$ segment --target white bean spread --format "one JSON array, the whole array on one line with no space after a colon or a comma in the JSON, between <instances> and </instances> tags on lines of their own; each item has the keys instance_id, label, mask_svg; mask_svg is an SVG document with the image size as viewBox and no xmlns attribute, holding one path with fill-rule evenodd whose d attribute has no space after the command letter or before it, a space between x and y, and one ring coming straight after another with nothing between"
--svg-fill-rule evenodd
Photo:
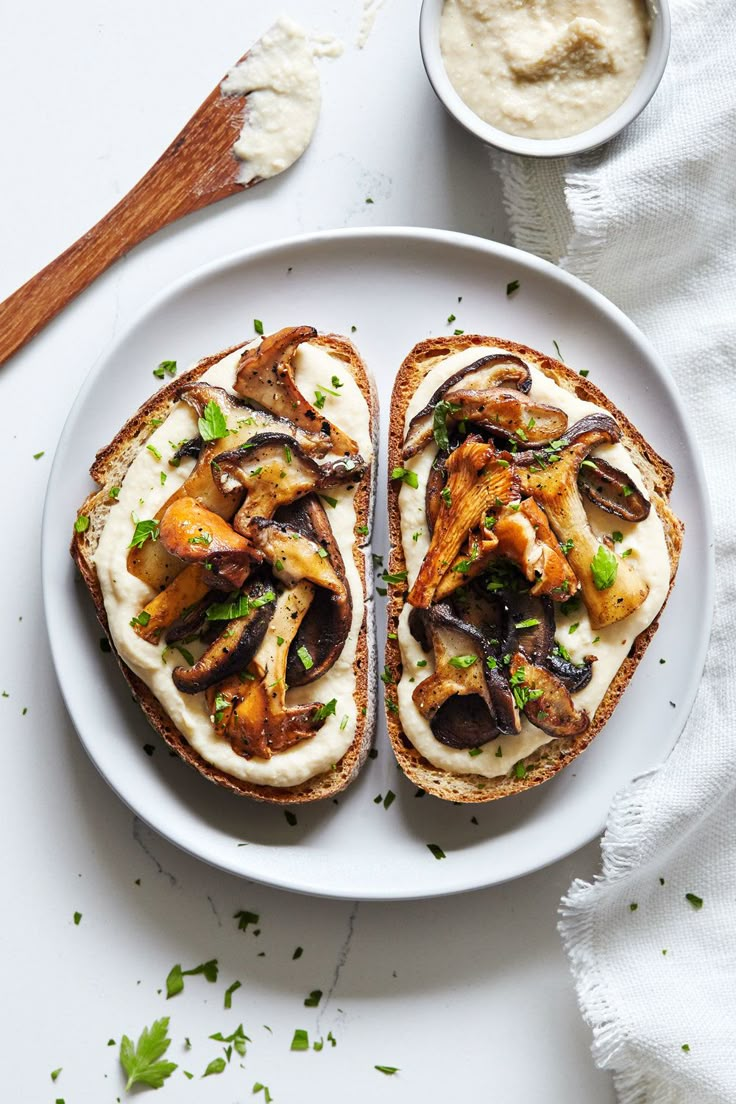
<instances>
[{"instance_id":1,"label":"white bean spread","mask_svg":"<svg viewBox=\"0 0 736 1104\"><path fill-rule=\"evenodd\" d=\"M448 77L461 99L482 120L509 134L538 138L558 138L581 133L608 117L630 94L643 67L649 41L649 20L643 0L445 0L441 21L441 50Z\"/></svg>"}]
</instances>

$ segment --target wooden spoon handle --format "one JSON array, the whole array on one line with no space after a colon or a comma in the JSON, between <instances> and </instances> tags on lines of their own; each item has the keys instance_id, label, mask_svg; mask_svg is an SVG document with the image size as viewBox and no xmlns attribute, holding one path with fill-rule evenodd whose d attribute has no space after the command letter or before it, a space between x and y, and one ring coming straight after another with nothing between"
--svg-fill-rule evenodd
<instances>
[{"instance_id":1,"label":"wooden spoon handle","mask_svg":"<svg viewBox=\"0 0 736 1104\"><path fill-rule=\"evenodd\" d=\"M0 365L29 340L67 304L115 261L148 236L179 217L242 189L237 179L238 165L231 151L242 117L244 100L240 97L223 97L217 88L151 169L111 211L69 248L0 304Z\"/></svg>"}]
</instances>

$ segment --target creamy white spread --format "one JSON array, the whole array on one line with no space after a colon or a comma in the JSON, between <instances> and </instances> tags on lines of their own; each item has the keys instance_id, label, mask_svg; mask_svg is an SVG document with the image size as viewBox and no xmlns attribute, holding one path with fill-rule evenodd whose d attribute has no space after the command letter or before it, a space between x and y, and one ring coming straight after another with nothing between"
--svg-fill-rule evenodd
<instances>
[{"instance_id":1,"label":"creamy white spread","mask_svg":"<svg viewBox=\"0 0 736 1104\"><path fill-rule=\"evenodd\" d=\"M557 138L581 133L609 116L630 94L643 67L648 46L649 21L643 0L445 0L441 18L440 47L448 77L463 102L484 121L509 134L540 138Z\"/></svg>"},{"instance_id":2,"label":"creamy white spread","mask_svg":"<svg viewBox=\"0 0 736 1104\"><path fill-rule=\"evenodd\" d=\"M645 520L629 524L585 501L584 505L592 529L596 536L610 535L615 529L623 535L623 541L615 546L618 552L630 552L630 562L650 588L646 600L632 615L612 625L594 630L581 599L571 613L565 611L564 603L555 603L556 639L564 645L574 663L582 663L586 655L595 654L590 684L572 696L577 708L587 710L592 722L596 710L637 635L653 621L666 599L670 577L669 557L662 523L654 506ZM480 755L470 756L466 749L453 749L437 740L411 697L418 684L434 672L433 652L426 653L408 630L409 607L407 603L402 611L398 633L403 669L398 688L398 703L402 728L413 745L435 766L456 773L474 774L490 778L508 774L514 764L553 739L522 717L521 733L502 736L485 744ZM430 543L424 504L427 479L437 451L434 442L404 465L418 475L417 490L404 483L400 491L401 533L409 586L413 585ZM446 358L427 374L413 397L406 414L405 430L413 416L426 406L435 390L453 373L494 349L476 346ZM531 365L533 399L559 407L568 415L569 425L601 409L560 387ZM643 479L626 447L618 443L596 447L590 456L600 456L629 475L644 490Z\"/></svg>"},{"instance_id":3,"label":"creamy white spread","mask_svg":"<svg viewBox=\"0 0 736 1104\"><path fill-rule=\"evenodd\" d=\"M235 753L227 740L216 735L203 694L180 694L171 679L173 668L183 662L180 653L140 640L129 623L155 595L150 587L127 571L128 548L134 529L132 515L151 519L194 469L194 459L183 460L177 469L167 463L179 443L198 434L196 414L182 401L145 442L162 455L160 460L147 447L140 450L123 480L116 505L111 508L97 548L95 562L113 640L122 659L144 681L191 746L210 764L230 775L254 783L280 787L293 786L327 770L343 756L355 738L356 722L354 658L365 607L362 584L354 558L356 515L354 501L355 490L342 485L330 490L338 505L326 507L331 527L344 561L347 581L354 602L351 630L337 662L312 684L286 691L286 705L337 700L336 711L312 737L268 759L247 759ZM363 395L348 369L321 347L302 344L295 354L295 382L307 398L330 383L333 373L340 377L339 398L326 393L324 414L356 441L363 458L370 462L372 451L369 410ZM201 379L232 391L240 350L220 360ZM188 645L196 659L204 649L195 642ZM165 486L161 484L161 472L166 474Z\"/></svg>"},{"instance_id":4,"label":"creamy white spread","mask_svg":"<svg viewBox=\"0 0 736 1104\"><path fill-rule=\"evenodd\" d=\"M248 95L243 128L233 148L234 155L243 162L239 176L240 182L246 184L256 179L266 179L283 171L294 163L309 145L319 117L321 102L320 81L315 59L322 56L337 57L342 51L341 43L325 35L310 35L290 19L281 16L237 66L232 69L221 84L223 95Z\"/></svg>"}]
</instances>

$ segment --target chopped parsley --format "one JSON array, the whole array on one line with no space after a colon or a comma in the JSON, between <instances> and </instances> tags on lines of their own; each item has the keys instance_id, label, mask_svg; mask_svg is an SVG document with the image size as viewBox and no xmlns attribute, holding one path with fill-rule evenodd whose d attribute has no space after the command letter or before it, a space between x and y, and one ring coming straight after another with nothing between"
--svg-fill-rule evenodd
<instances>
[{"instance_id":1,"label":"chopped parsley","mask_svg":"<svg viewBox=\"0 0 736 1104\"><path fill-rule=\"evenodd\" d=\"M139 548L149 539L153 541L157 540L159 535L160 525L156 519L138 520L134 517L135 527L129 548Z\"/></svg>"},{"instance_id":2,"label":"chopped parsley","mask_svg":"<svg viewBox=\"0 0 736 1104\"><path fill-rule=\"evenodd\" d=\"M119 497L121 486L113 486L109 488L108 496L116 501Z\"/></svg>"},{"instance_id":3,"label":"chopped parsley","mask_svg":"<svg viewBox=\"0 0 736 1104\"><path fill-rule=\"evenodd\" d=\"M385 571L382 573L381 578L386 582L393 585L397 585L407 580L407 571L403 571L392 573Z\"/></svg>"},{"instance_id":4,"label":"chopped parsley","mask_svg":"<svg viewBox=\"0 0 736 1104\"><path fill-rule=\"evenodd\" d=\"M224 994L224 1009L232 1009L232 994L239 989L242 983L238 980L236 980L227 988Z\"/></svg>"},{"instance_id":5,"label":"chopped parsley","mask_svg":"<svg viewBox=\"0 0 736 1104\"><path fill-rule=\"evenodd\" d=\"M617 575L618 563L616 556L606 546L601 544L591 562L590 568L594 583L598 590L608 589L614 584Z\"/></svg>"},{"instance_id":6,"label":"chopped parsley","mask_svg":"<svg viewBox=\"0 0 736 1104\"><path fill-rule=\"evenodd\" d=\"M466 669L473 665L477 660L477 656L473 655L461 655L452 657L449 661L450 665L459 669Z\"/></svg>"},{"instance_id":7,"label":"chopped parsley","mask_svg":"<svg viewBox=\"0 0 736 1104\"><path fill-rule=\"evenodd\" d=\"M90 519L88 515L79 514L75 521L74 526L75 532L79 534L86 532L90 524Z\"/></svg>"},{"instance_id":8,"label":"chopped parsley","mask_svg":"<svg viewBox=\"0 0 736 1104\"><path fill-rule=\"evenodd\" d=\"M201 435L204 441L209 441L221 439L228 435L228 430L225 416L216 401L212 400L205 405L204 411L204 415L198 419L198 427Z\"/></svg>"},{"instance_id":9,"label":"chopped parsley","mask_svg":"<svg viewBox=\"0 0 736 1104\"><path fill-rule=\"evenodd\" d=\"M302 956L303 952L303 947L297 946L294 951L292 956L292 960L297 960Z\"/></svg>"},{"instance_id":10,"label":"chopped parsley","mask_svg":"<svg viewBox=\"0 0 736 1104\"><path fill-rule=\"evenodd\" d=\"M395 799L396 795L393 791L389 789L386 794L383 800L383 804L385 811L389 808Z\"/></svg>"},{"instance_id":11,"label":"chopped parsley","mask_svg":"<svg viewBox=\"0 0 736 1104\"><path fill-rule=\"evenodd\" d=\"M330 715L335 715L336 711L337 700L334 698L328 702L316 708L312 716L313 723L323 721Z\"/></svg>"},{"instance_id":12,"label":"chopped parsley","mask_svg":"<svg viewBox=\"0 0 736 1104\"><path fill-rule=\"evenodd\" d=\"M331 382L333 387L338 389L345 385L343 383L337 375L333 375L331 378Z\"/></svg>"},{"instance_id":13,"label":"chopped parsley","mask_svg":"<svg viewBox=\"0 0 736 1104\"><path fill-rule=\"evenodd\" d=\"M298 822L296 815L292 811L288 809L284 809L285 818L290 827L296 826Z\"/></svg>"},{"instance_id":14,"label":"chopped parsley","mask_svg":"<svg viewBox=\"0 0 736 1104\"><path fill-rule=\"evenodd\" d=\"M322 991L317 989L310 992L309 996L304 1001L304 1007L317 1007L323 995Z\"/></svg>"},{"instance_id":15,"label":"chopped parsley","mask_svg":"<svg viewBox=\"0 0 736 1104\"><path fill-rule=\"evenodd\" d=\"M440 493L441 498L447 507L450 508L452 503L452 499L451 492L449 486L445 486Z\"/></svg>"},{"instance_id":16,"label":"chopped parsley","mask_svg":"<svg viewBox=\"0 0 736 1104\"><path fill-rule=\"evenodd\" d=\"M240 910L234 914L233 918L238 920L238 930L246 931L249 925L257 925L259 921L259 914L245 910Z\"/></svg>"},{"instance_id":17,"label":"chopped parsley","mask_svg":"<svg viewBox=\"0 0 736 1104\"><path fill-rule=\"evenodd\" d=\"M45 455L45 449L34 454L33 455L33 460L37 460L41 458Z\"/></svg>"},{"instance_id":18,"label":"chopped parsley","mask_svg":"<svg viewBox=\"0 0 736 1104\"><path fill-rule=\"evenodd\" d=\"M133 617L129 623L132 628L140 627L145 628L149 623L151 619L151 615L146 610L142 610L138 615Z\"/></svg>"},{"instance_id":19,"label":"chopped parsley","mask_svg":"<svg viewBox=\"0 0 736 1104\"><path fill-rule=\"evenodd\" d=\"M219 969L217 958L187 970L183 970L180 964L173 965L166 979L167 1000L177 995L184 990L184 977L203 974L208 982L213 983L217 981Z\"/></svg>"},{"instance_id":20,"label":"chopped parsley","mask_svg":"<svg viewBox=\"0 0 736 1104\"><path fill-rule=\"evenodd\" d=\"M73 919L75 926L79 926L82 918L82 912L75 911Z\"/></svg>"},{"instance_id":21,"label":"chopped parsley","mask_svg":"<svg viewBox=\"0 0 736 1104\"><path fill-rule=\"evenodd\" d=\"M293 1051L305 1051L309 1049L309 1043L308 1032L303 1029L295 1029L290 1048Z\"/></svg>"},{"instance_id":22,"label":"chopped parsley","mask_svg":"<svg viewBox=\"0 0 736 1104\"><path fill-rule=\"evenodd\" d=\"M517 779L522 779L526 777L527 773L526 768L523 762L519 760L514 766L514 774Z\"/></svg>"},{"instance_id":23,"label":"chopped parsley","mask_svg":"<svg viewBox=\"0 0 736 1104\"><path fill-rule=\"evenodd\" d=\"M564 359L561 353L559 345L557 341L553 339L553 345L555 349L558 359L564 363Z\"/></svg>"},{"instance_id":24,"label":"chopped parsley","mask_svg":"<svg viewBox=\"0 0 736 1104\"><path fill-rule=\"evenodd\" d=\"M160 452L154 445L148 444L146 448L153 456L155 460L159 461L163 458Z\"/></svg>"},{"instance_id":25,"label":"chopped parsley","mask_svg":"<svg viewBox=\"0 0 736 1104\"><path fill-rule=\"evenodd\" d=\"M510 296L519 289L520 285L520 280L513 280L507 284L506 289L506 294L508 298Z\"/></svg>"},{"instance_id":26,"label":"chopped parsley","mask_svg":"<svg viewBox=\"0 0 736 1104\"><path fill-rule=\"evenodd\" d=\"M534 627L540 624L539 619L533 618L529 618L527 619L515 624L515 629L522 629Z\"/></svg>"},{"instance_id":27,"label":"chopped parsley","mask_svg":"<svg viewBox=\"0 0 736 1104\"><path fill-rule=\"evenodd\" d=\"M253 325L255 333L259 335L263 335L264 331L263 322L259 319L253 319Z\"/></svg>"},{"instance_id":28,"label":"chopped parsley","mask_svg":"<svg viewBox=\"0 0 736 1104\"><path fill-rule=\"evenodd\" d=\"M166 374L172 377L177 373L177 362L174 360L163 360L153 371L153 375L160 380L163 380Z\"/></svg>"},{"instance_id":29,"label":"chopped parsley","mask_svg":"<svg viewBox=\"0 0 736 1104\"><path fill-rule=\"evenodd\" d=\"M578 374L583 378L587 378L589 374L589 370L587 369L581 369Z\"/></svg>"},{"instance_id":30,"label":"chopped parsley","mask_svg":"<svg viewBox=\"0 0 736 1104\"><path fill-rule=\"evenodd\" d=\"M161 1061L169 1046L171 1041L167 1036L169 1021L169 1017L163 1017L152 1024L150 1028L144 1028L134 1048L132 1040L127 1035L123 1035L120 1048L120 1062L127 1076L126 1093L137 1082L152 1088L161 1088L165 1081L178 1066L172 1062Z\"/></svg>"},{"instance_id":31,"label":"chopped parsley","mask_svg":"<svg viewBox=\"0 0 736 1104\"><path fill-rule=\"evenodd\" d=\"M399 1068L390 1066L382 1065L375 1065L374 1069L386 1075L391 1075L395 1074L399 1072Z\"/></svg>"},{"instance_id":32,"label":"chopped parsley","mask_svg":"<svg viewBox=\"0 0 736 1104\"><path fill-rule=\"evenodd\" d=\"M574 547L574 539L568 539L560 543L560 550L563 555L567 556Z\"/></svg>"},{"instance_id":33,"label":"chopped parsley","mask_svg":"<svg viewBox=\"0 0 736 1104\"><path fill-rule=\"evenodd\" d=\"M337 507L338 501L336 498L323 494L322 493L319 497L329 505L333 509Z\"/></svg>"},{"instance_id":34,"label":"chopped parsley","mask_svg":"<svg viewBox=\"0 0 736 1104\"><path fill-rule=\"evenodd\" d=\"M315 390L315 399L314 404L317 409L322 410L324 407L326 400L326 396L323 392L319 390Z\"/></svg>"},{"instance_id":35,"label":"chopped parsley","mask_svg":"<svg viewBox=\"0 0 736 1104\"><path fill-rule=\"evenodd\" d=\"M229 620L246 616L253 610L275 601L276 595L274 591L270 590L255 598L250 598L247 594L237 593L228 601L211 605L206 612L206 619L210 621L217 620Z\"/></svg>"},{"instance_id":36,"label":"chopped parsley","mask_svg":"<svg viewBox=\"0 0 736 1104\"><path fill-rule=\"evenodd\" d=\"M305 670L310 670L314 665L314 661L306 646L302 645L297 650L297 654Z\"/></svg>"},{"instance_id":37,"label":"chopped parsley","mask_svg":"<svg viewBox=\"0 0 736 1104\"><path fill-rule=\"evenodd\" d=\"M521 665L511 676L509 682L517 706L521 711L530 702L537 700L543 696L543 690L539 689L531 689L526 684L526 675L525 668Z\"/></svg>"},{"instance_id":38,"label":"chopped parsley","mask_svg":"<svg viewBox=\"0 0 736 1104\"><path fill-rule=\"evenodd\" d=\"M211 1075L220 1074L226 1069L226 1060L221 1057L217 1057L208 1064L202 1076L203 1078Z\"/></svg>"},{"instance_id":39,"label":"chopped parsley","mask_svg":"<svg viewBox=\"0 0 736 1104\"><path fill-rule=\"evenodd\" d=\"M449 449L449 440L447 424L447 419L450 414L458 411L461 406L445 400L442 400L435 406L433 414L433 432L435 440L439 449L445 451Z\"/></svg>"},{"instance_id":40,"label":"chopped parsley","mask_svg":"<svg viewBox=\"0 0 736 1104\"><path fill-rule=\"evenodd\" d=\"M416 473L402 467L396 467L392 470L391 477L392 480L400 479L409 486L414 489L418 489L418 477Z\"/></svg>"},{"instance_id":41,"label":"chopped parsley","mask_svg":"<svg viewBox=\"0 0 736 1104\"><path fill-rule=\"evenodd\" d=\"M702 908L704 903L702 898L691 892L685 893L685 898L691 905L694 909L698 910Z\"/></svg>"},{"instance_id":42,"label":"chopped parsley","mask_svg":"<svg viewBox=\"0 0 736 1104\"><path fill-rule=\"evenodd\" d=\"M613 531L611 534L611 538L613 543L619 543L623 541L623 534L619 531Z\"/></svg>"},{"instance_id":43,"label":"chopped parsley","mask_svg":"<svg viewBox=\"0 0 736 1104\"><path fill-rule=\"evenodd\" d=\"M446 855L442 848L439 845L432 843L425 844L436 860L440 860L445 859Z\"/></svg>"},{"instance_id":44,"label":"chopped parsley","mask_svg":"<svg viewBox=\"0 0 736 1104\"><path fill-rule=\"evenodd\" d=\"M367 525L356 526L356 533L360 535L368 535L369 530Z\"/></svg>"},{"instance_id":45,"label":"chopped parsley","mask_svg":"<svg viewBox=\"0 0 736 1104\"><path fill-rule=\"evenodd\" d=\"M200 535L189 538L188 543L191 545L200 545L209 546L212 542L213 539L212 534L202 531Z\"/></svg>"}]
</instances>

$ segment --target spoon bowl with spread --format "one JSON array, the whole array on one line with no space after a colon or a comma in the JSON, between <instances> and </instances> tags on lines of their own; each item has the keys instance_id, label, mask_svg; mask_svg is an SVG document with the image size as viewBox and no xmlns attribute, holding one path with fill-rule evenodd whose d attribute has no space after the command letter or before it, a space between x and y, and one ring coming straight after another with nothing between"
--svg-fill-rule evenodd
<instances>
[{"instance_id":1,"label":"spoon bowl with spread","mask_svg":"<svg viewBox=\"0 0 736 1104\"><path fill-rule=\"evenodd\" d=\"M586 152L609 141L642 112L659 85L669 53L671 27L668 0L458 0L423 0L420 19L420 47L429 82L446 109L464 128L490 146L513 153L536 157L558 157Z\"/></svg>"}]
</instances>

